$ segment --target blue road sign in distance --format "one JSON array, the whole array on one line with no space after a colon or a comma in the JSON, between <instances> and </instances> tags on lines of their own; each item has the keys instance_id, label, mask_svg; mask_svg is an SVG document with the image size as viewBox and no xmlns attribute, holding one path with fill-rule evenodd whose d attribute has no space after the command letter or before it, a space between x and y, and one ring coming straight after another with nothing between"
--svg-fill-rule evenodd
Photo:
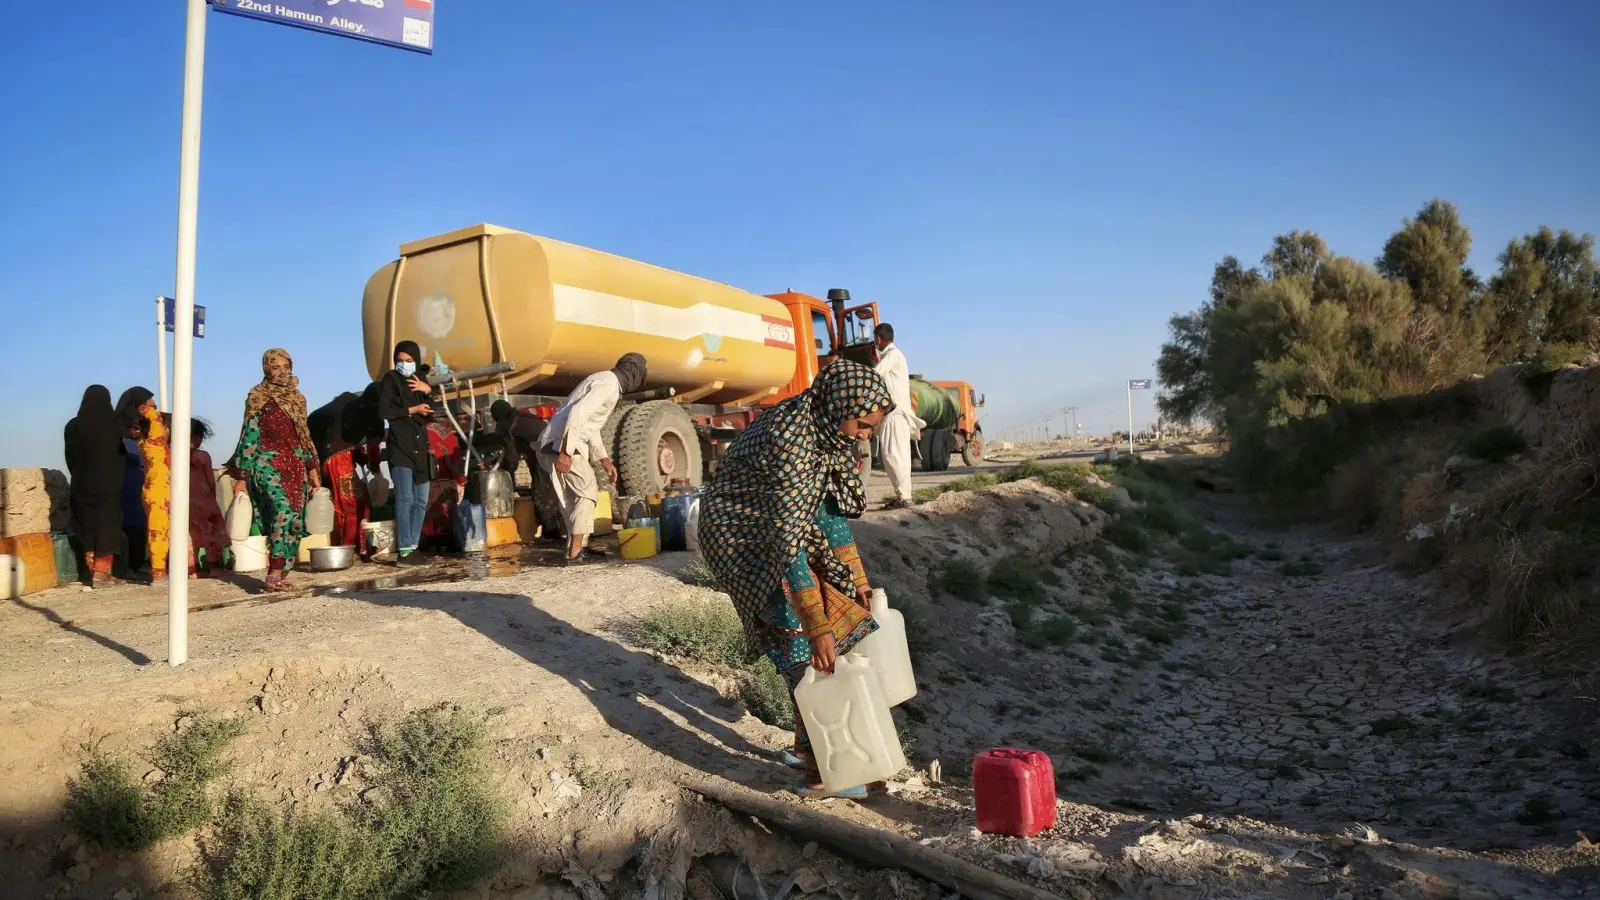
<instances>
[{"instance_id":1,"label":"blue road sign in distance","mask_svg":"<svg viewBox=\"0 0 1600 900\"><path fill-rule=\"evenodd\" d=\"M168 298L162 298L165 323L165 330L170 333L175 333L175 300ZM197 305L194 308L194 323L193 336L198 339L203 339L205 335L205 307Z\"/></svg>"},{"instance_id":2,"label":"blue road sign in distance","mask_svg":"<svg viewBox=\"0 0 1600 900\"><path fill-rule=\"evenodd\" d=\"M1146 390L1151 388L1151 380L1146 379L1144 380L1129 380L1128 385L1129 390Z\"/></svg>"},{"instance_id":3,"label":"blue road sign in distance","mask_svg":"<svg viewBox=\"0 0 1600 900\"><path fill-rule=\"evenodd\" d=\"M432 54L433 36L434 0L206 0L217 11L371 42L426 54Z\"/></svg>"}]
</instances>

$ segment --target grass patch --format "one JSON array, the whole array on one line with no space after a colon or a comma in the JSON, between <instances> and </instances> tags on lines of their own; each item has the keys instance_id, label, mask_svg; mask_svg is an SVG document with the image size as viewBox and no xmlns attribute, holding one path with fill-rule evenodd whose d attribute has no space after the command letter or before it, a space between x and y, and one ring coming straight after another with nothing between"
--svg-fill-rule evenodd
<instances>
[{"instance_id":1,"label":"grass patch","mask_svg":"<svg viewBox=\"0 0 1600 900\"><path fill-rule=\"evenodd\" d=\"M709 664L736 667L743 666L745 659L745 637L738 615L728 603L682 603L653 611L623 626L621 630L629 641L639 646L670 656L685 657Z\"/></svg>"},{"instance_id":2,"label":"grass patch","mask_svg":"<svg viewBox=\"0 0 1600 900\"><path fill-rule=\"evenodd\" d=\"M1042 649L1061 646L1071 643L1076 637L1079 625L1078 621L1070 616L1055 616L1043 621L1036 627L1022 635L1022 643L1032 649Z\"/></svg>"},{"instance_id":3,"label":"grass patch","mask_svg":"<svg viewBox=\"0 0 1600 900\"><path fill-rule=\"evenodd\" d=\"M207 788L230 767L223 755L229 744L246 730L242 719L217 719L202 713L192 715L193 722L182 730L161 739L154 748L150 759L166 776L151 789L140 785L126 762L92 749L77 778L68 783L67 816L78 831L104 846L129 850L144 850L166 839L181 835L213 819L216 810Z\"/></svg>"},{"instance_id":4,"label":"grass patch","mask_svg":"<svg viewBox=\"0 0 1600 900\"><path fill-rule=\"evenodd\" d=\"M990 569L986 581L989 590L997 596L1019 600L1031 603L1042 596L1044 589L1040 567L1030 559L1019 555L1010 555L997 560Z\"/></svg>"},{"instance_id":5,"label":"grass patch","mask_svg":"<svg viewBox=\"0 0 1600 900\"><path fill-rule=\"evenodd\" d=\"M1148 532L1129 516L1117 516L1103 531L1104 539L1116 546L1135 554L1146 554L1154 549L1155 543Z\"/></svg>"},{"instance_id":6,"label":"grass patch","mask_svg":"<svg viewBox=\"0 0 1600 900\"><path fill-rule=\"evenodd\" d=\"M1115 585L1108 593L1108 600L1113 610L1119 615L1125 616L1133 610L1135 598L1130 589L1123 585Z\"/></svg>"},{"instance_id":7,"label":"grass patch","mask_svg":"<svg viewBox=\"0 0 1600 900\"><path fill-rule=\"evenodd\" d=\"M950 481L943 484L925 487L914 491L913 499L919 503L933 500L947 493L976 490L1001 483L1001 479L990 473L979 473Z\"/></svg>"},{"instance_id":8,"label":"grass patch","mask_svg":"<svg viewBox=\"0 0 1600 900\"><path fill-rule=\"evenodd\" d=\"M1182 629L1176 625L1151 622L1136 622L1132 627L1132 631L1152 644L1167 645L1172 643L1182 636Z\"/></svg>"},{"instance_id":9,"label":"grass patch","mask_svg":"<svg viewBox=\"0 0 1600 900\"><path fill-rule=\"evenodd\" d=\"M1372 735L1380 737L1407 731L1413 727L1413 722L1406 716L1402 714L1397 714L1378 719L1371 724Z\"/></svg>"},{"instance_id":10,"label":"grass patch","mask_svg":"<svg viewBox=\"0 0 1600 900\"><path fill-rule=\"evenodd\" d=\"M932 579L931 587L937 592L971 603L981 603L987 598L987 578L981 566L975 561L966 557L957 556L947 561Z\"/></svg>"},{"instance_id":11,"label":"grass patch","mask_svg":"<svg viewBox=\"0 0 1600 900\"><path fill-rule=\"evenodd\" d=\"M1280 572L1286 577L1292 578L1301 577L1310 577L1322 574L1324 568L1318 563L1313 561L1297 560L1285 563L1280 568Z\"/></svg>"},{"instance_id":12,"label":"grass patch","mask_svg":"<svg viewBox=\"0 0 1600 900\"><path fill-rule=\"evenodd\" d=\"M1089 548L1089 554L1098 561L1111 573L1115 574L1121 570L1121 565L1115 553L1109 545L1102 541L1096 541Z\"/></svg>"},{"instance_id":13,"label":"grass patch","mask_svg":"<svg viewBox=\"0 0 1600 900\"><path fill-rule=\"evenodd\" d=\"M241 797L231 801L214 838L206 842L198 887L204 900L286 900L315 897L331 900L377 900L434 896L468 888L498 864L506 816L504 806L493 797L479 767L487 732L483 720L442 706L416 712L390 728L373 731L369 747L377 763L376 787L386 799L337 813L291 816Z\"/></svg>"},{"instance_id":14,"label":"grass patch","mask_svg":"<svg viewBox=\"0 0 1600 900\"><path fill-rule=\"evenodd\" d=\"M786 681L769 659L763 658L747 668L740 686L740 699L752 715L767 724L787 730L793 730L795 723L791 694Z\"/></svg>"},{"instance_id":15,"label":"grass patch","mask_svg":"<svg viewBox=\"0 0 1600 900\"><path fill-rule=\"evenodd\" d=\"M680 579L692 585L720 590L720 584L703 553L697 553L693 560L679 572Z\"/></svg>"}]
</instances>

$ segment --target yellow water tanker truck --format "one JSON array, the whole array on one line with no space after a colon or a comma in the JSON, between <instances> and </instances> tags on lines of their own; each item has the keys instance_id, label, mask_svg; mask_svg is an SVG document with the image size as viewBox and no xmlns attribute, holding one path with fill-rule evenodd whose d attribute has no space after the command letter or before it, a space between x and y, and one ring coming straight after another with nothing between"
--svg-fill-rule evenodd
<instances>
[{"instance_id":1,"label":"yellow water tanker truck","mask_svg":"<svg viewBox=\"0 0 1600 900\"><path fill-rule=\"evenodd\" d=\"M848 307L848 291L830 290L828 301L793 291L767 296L573 244L484 224L401 245L399 258L380 268L366 284L362 313L366 363L374 380L390 368L392 346L402 339L417 341L426 362L438 358L456 372L507 363L503 386L515 405L547 418L570 390L588 375L610 368L624 352L640 352L648 359L649 376L642 391L620 406L605 429L626 497L654 494L679 477L698 485L721 449L765 406L808 387L820 366L840 355L870 363L877 304ZM501 384L480 386L499 393Z\"/></svg>"}]
</instances>

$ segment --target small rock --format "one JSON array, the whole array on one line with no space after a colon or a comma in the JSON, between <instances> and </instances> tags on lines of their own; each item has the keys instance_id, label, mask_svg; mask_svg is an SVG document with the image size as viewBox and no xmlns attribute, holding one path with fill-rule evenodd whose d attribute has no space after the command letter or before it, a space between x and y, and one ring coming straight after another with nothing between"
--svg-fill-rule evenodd
<instances>
[{"instance_id":1,"label":"small rock","mask_svg":"<svg viewBox=\"0 0 1600 900\"><path fill-rule=\"evenodd\" d=\"M1349 768L1349 761L1344 757L1334 754L1323 754L1317 756L1313 763L1314 767L1323 770L1342 770Z\"/></svg>"},{"instance_id":2,"label":"small rock","mask_svg":"<svg viewBox=\"0 0 1600 900\"><path fill-rule=\"evenodd\" d=\"M928 782L936 786L942 784L942 766L940 760L933 760L928 767Z\"/></svg>"},{"instance_id":3,"label":"small rock","mask_svg":"<svg viewBox=\"0 0 1600 900\"><path fill-rule=\"evenodd\" d=\"M129 889L123 889L116 892L113 896L113 900L136 900L140 896L137 890Z\"/></svg>"},{"instance_id":4,"label":"small rock","mask_svg":"<svg viewBox=\"0 0 1600 900\"><path fill-rule=\"evenodd\" d=\"M319 781L315 786L314 790L317 792L324 792L332 788L333 784L327 781Z\"/></svg>"},{"instance_id":5,"label":"small rock","mask_svg":"<svg viewBox=\"0 0 1600 900\"><path fill-rule=\"evenodd\" d=\"M196 717L189 715L178 718L175 722L174 727L174 732L180 732L193 726L196 722Z\"/></svg>"},{"instance_id":6,"label":"small rock","mask_svg":"<svg viewBox=\"0 0 1600 900\"><path fill-rule=\"evenodd\" d=\"M86 863L90 861L91 855L89 848L86 844L79 844L76 848L73 854L74 861L80 863Z\"/></svg>"},{"instance_id":7,"label":"small rock","mask_svg":"<svg viewBox=\"0 0 1600 900\"><path fill-rule=\"evenodd\" d=\"M123 860L117 864L114 871L117 877L122 878L126 878L130 877L134 874L135 868L132 862L127 860Z\"/></svg>"},{"instance_id":8,"label":"small rock","mask_svg":"<svg viewBox=\"0 0 1600 900\"><path fill-rule=\"evenodd\" d=\"M85 863L78 863L67 870L66 875L71 880L80 883L84 883L90 880L92 873L90 867Z\"/></svg>"},{"instance_id":9,"label":"small rock","mask_svg":"<svg viewBox=\"0 0 1600 900\"><path fill-rule=\"evenodd\" d=\"M147 772L143 777L144 782L148 784L157 784L166 779L166 773L158 767Z\"/></svg>"},{"instance_id":10,"label":"small rock","mask_svg":"<svg viewBox=\"0 0 1600 900\"><path fill-rule=\"evenodd\" d=\"M324 697L322 690L318 688L313 688L309 693L309 697L314 700L320 700Z\"/></svg>"},{"instance_id":11,"label":"small rock","mask_svg":"<svg viewBox=\"0 0 1600 900\"><path fill-rule=\"evenodd\" d=\"M802 851L803 858L808 859L813 859L817 854L819 849L817 843L813 842L809 842L804 847Z\"/></svg>"},{"instance_id":12,"label":"small rock","mask_svg":"<svg viewBox=\"0 0 1600 900\"><path fill-rule=\"evenodd\" d=\"M58 849L62 851L67 851L72 849L81 843L81 838L74 832L69 832L62 837L58 844Z\"/></svg>"},{"instance_id":13,"label":"small rock","mask_svg":"<svg viewBox=\"0 0 1600 900\"><path fill-rule=\"evenodd\" d=\"M282 681L285 676L284 670L280 667L273 666L269 671L268 680L272 682Z\"/></svg>"}]
</instances>

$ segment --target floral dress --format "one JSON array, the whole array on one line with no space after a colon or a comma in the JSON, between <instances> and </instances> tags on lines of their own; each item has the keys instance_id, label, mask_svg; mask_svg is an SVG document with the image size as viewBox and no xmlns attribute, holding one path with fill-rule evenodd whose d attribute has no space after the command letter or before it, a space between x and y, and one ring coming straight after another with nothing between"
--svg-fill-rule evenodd
<instances>
[{"instance_id":1,"label":"floral dress","mask_svg":"<svg viewBox=\"0 0 1600 900\"><path fill-rule=\"evenodd\" d=\"M301 440L292 419L270 400L246 421L234 459L236 475L245 481L260 529L267 540L271 572L280 572L291 568L306 532L304 513L309 494L307 467L315 461L314 449Z\"/></svg>"},{"instance_id":2,"label":"floral dress","mask_svg":"<svg viewBox=\"0 0 1600 900\"><path fill-rule=\"evenodd\" d=\"M140 412L147 426L138 443L144 464L143 483L141 494L146 520L149 559L153 577L159 579L166 571L169 557L171 520L170 513L171 488L170 447L168 429L159 411L152 406Z\"/></svg>"}]
</instances>

